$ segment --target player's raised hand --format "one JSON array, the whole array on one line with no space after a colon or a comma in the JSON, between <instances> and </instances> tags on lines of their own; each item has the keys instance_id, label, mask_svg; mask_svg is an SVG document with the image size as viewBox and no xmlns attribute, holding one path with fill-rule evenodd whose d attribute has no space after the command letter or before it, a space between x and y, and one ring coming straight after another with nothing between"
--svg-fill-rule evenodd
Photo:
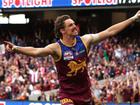
<instances>
[{"instance_id":1,"label":"player's raised hand","mask_svg":"<svg viewBox=\"0 0 140 105\"><path fill-rule=\"evenodd\" d=\"M8 41L4 41L5 47L6 50L10 52L12 52L15 45L12 43Z\"/></svg>"},{"instance_id":2,"label":"player's raised hand","mask_svg":"<svg viewBox=\"0 0 140 105\"><path fill-rule=\"evenodd\" d=\"M139 19L140 19L140 10L132 17L135 21Z\"/></svg>"}]
</instances>

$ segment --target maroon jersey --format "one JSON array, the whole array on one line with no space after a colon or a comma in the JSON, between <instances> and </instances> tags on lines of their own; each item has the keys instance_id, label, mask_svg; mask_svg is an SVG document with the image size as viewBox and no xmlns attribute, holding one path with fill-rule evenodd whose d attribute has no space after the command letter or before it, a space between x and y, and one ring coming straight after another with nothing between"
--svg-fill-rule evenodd
<instances>
[{"instance_id":1,"label":"maroon jersey","mask_svg":"<svg viewBox=\"0 0 140 105\"><path fill-rule=\"evenodd\" d=\"M78 35L76 38L76 43L73 47L69 47L65 45L59 40L58 42L61 48L61 52L62 54L61 58L57 63L56 61L56 65L58 72L58 77L60 84L60 98L69 98L82 101L87 101L91 98L90 83L90 82L87 70L87 64L88 60L86 47L84 45L80 37Z\"/></svg>"}]
</instances>

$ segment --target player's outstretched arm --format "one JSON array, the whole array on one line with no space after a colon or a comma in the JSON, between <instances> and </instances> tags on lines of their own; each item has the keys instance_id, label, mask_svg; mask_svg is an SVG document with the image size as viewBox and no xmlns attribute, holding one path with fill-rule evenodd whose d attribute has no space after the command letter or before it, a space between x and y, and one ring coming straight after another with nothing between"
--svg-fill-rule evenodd
<instances>
[{"instance_id":1,"label":"player's outstretched arm","mask_svg":"<svg viewBox=\"0 0 140 105\"><path fill-rule=\"evenodd\" d=\"M140 9L134 16L128 19L117 24L113 25L104 31L99 33L98 32L99 36L100 39L98 40L102 40L106 38L107 37L116 35L123 30L135 22L136 22L136 20L140 19Z\"/></svg>"},{"instance_id":2,"label":"player's outstretched arm","mask_svg":"<svg viewBox=\"0 0 140 105\"><path fill-rule=\"evenodd\" d=\"M140 19L140 9L134 16L126 20L121 22L114 25L113 25L105 30L95 34L88 34L83 36L84 41L85 40L86 40L90 41L88 43L92 42L96 43L101 41L108 37L116 35L120 32L122 31L129 26L135 22L136 22L136 20Z\"/></svg>"},{"instance_id":3,"label":"player's outstretched arm","mask_svg":"<svg viewBox=\"0 0 140 105\"><path fill-rule=\"evenodd\" d=\"M43 48L39 48L29 47L25 47L17 46L10 42L6 41L4 41L5 47L7 51L11 52L20 53L25 55L37 57L41 56L54 55L55 51L54 53L55 45L56 44L51 44Z\"/></svg>"}]
</instances>

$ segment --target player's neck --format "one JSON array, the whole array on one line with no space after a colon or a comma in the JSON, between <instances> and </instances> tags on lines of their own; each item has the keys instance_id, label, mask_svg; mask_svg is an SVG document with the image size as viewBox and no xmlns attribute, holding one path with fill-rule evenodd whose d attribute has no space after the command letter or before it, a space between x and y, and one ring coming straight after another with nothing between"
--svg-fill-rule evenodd
<instances>
[{"instance_id":1,"label":"player's neck","mask_svg":"<svg viewBox=\"0 0 140 105\"><path fill-rule=\"evenodd\" d=\"M71 47L75 45L76 43L76 38L75 37L71 37L67 38L63 37L63 39L61 39L61 42L65 45L69 47Z\"/></svg>"}]
</instances>

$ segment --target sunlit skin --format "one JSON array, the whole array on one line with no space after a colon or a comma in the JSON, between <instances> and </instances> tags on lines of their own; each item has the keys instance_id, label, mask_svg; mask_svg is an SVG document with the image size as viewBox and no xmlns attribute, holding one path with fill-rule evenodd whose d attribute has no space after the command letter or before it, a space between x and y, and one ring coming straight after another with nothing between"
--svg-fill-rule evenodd
<instances>
[{"instance_id":1,"label":"sunlit skin","mask_svg":"<svg viewBox=\"0 0 140 105\"><path fill-rule=\"evenodd\" d=\"M74 21L71 19L67 19L67 21L66 19L64 23L65 25L65 29L64 27L65 33L63 33L67 35L67 36L71 35L69 36L74 36L78 35L78 31Z\"/></svg>"},{"instance_id":2,"label":"sunlit skin","mask_svg":"<svg viewBox=\"0 0 140 105\"><path fill-rule=\"evenodd\" d=\"M60 26L55 28L57 29L61 29L56 31L61 31L56 34L60 34L61 38L60 41L62 41L66 46L70 46L72 48L68 50L67 49L69 47L65 47L66 49L62 49L63 44L56 42L48 45L43 48L26 47L18 46L17 46L10 42L6 41L4 41L6 50L12 52L20 53L26 55L36 57L45 57L49 55L51 55L54 59L55 61L58 65L61 64L61 67L58 66L58 69L62 68L62 73L65 68L70 66L65 66L66 62L67 64L71 62L72 61L76 61L80 59L83 59L84 59L86 63L87 57L92 44L96 44L105 39L116 35L127 27L135 23L136 21L136 20L140 19L140 9L134 16L126 20L111 26L108 28L107 29L95 34L86 34L80 37L82 42L78 42L79 40L76 42L76 37L78 34L78 30L76 26L74 21L72 19L68 19L64 21L64 28L61 28L61 20L58 16L58 18L60 21L58 20L58 26ZM85 104L85 102L87 103L87 98L88 100L90 99L91 101L92 97L91 94L88 93L88 97L85 91L79 91L79 92L76 96L76 94L69 94L69 92L68 88L70 89L72 88L68 85L76 86L72 89L74 91L69 90L73 93L74 93L78 90L77 89L73 89L78 87L79 87L79 85L83 86L83 83L81 84L80 85L81 81L77 82L77 80L79 80L79 75L77 75L70 78L66 76L64 82L65 82L66 85L65 86L69 86L68 87L66 87L67 92L62 92L62 94L60 92L60 96L66 93L67 98L69 99L68 95L69 96L71 96L76 102L80 102L84 104L78 104L79 105L89 105L89 104ZM85 54L84 58L82 58L82 56L77 55L77 57L76 59L74 58L66 60L64 58L64 53L66 53L66 51L70 51L70 55L74 56L73 52L71 55L72 49L73 48L75 48L75 52L76 50L80 53L80 49ZM87 80L89 80L91 79L83 73L80 77L83 76L83 78L87 78ZM64 76L62 76L66 74L62 74L59 72L58 71L58 76L60 76L60 78L64 78ZM85 48L83 49L76 48L79 45L82 46L83 46L85 45ZM62 101L62 105L66 104L70 104L67 102L63 104L63 102ZM88 87L86 90L90 91L90 87ZM71 103L71 105L73 105L77 105L77 104ZM70 82L65 81L67 78ZM75 97L75 96L79 99L74 99ZM82 98L80 100L79 96ZM74 46L76 43L77 46ZM87 48L87 54L85 51L86 51ZM62 86L63 86L65 85L63 83ZM72 80L76 80L75 82ZM88 82L90 81L86 81L84 82ZM78 83L77 85L74 83ZM66 98L61 97L64 99ZM72 100L68 101L71 102L71 101ZM64 66L63 64L64 61ZM82 68L78 69L79 70ZM86 72L88 73L87 70ZM82 93L82 96L80 96L81 95ZM74 47L72 47L73 45ZM85 67L84 65L83 67ZM76 77L77 79L75 79ZM87 85L89 86L89 84ZM57 24L56 25L57 27ZM60 33L61 32L61 35ZM75 67L74 68L75 70ZM62 89L63 91L63 88ZM98 100L97 101L98 103Z\"/></svg>"},{"instance_id":3,"label":"sunlit skin","mask_svg":"<svg viewBox=\"0 0 140 105\"><path fill-rule=\"evenodd\" d=\"M113 25L108 28L107 29L95 34L86 34L82 36L81 35L81 39L84 43L87 49L88 52L89 50L91 45L97 43L98 43L103 40L109 37L115 36L116 35L127 27L136 22L136 20L140 19L140 9L135 15L128 19L119 23ZM59 44L57 42L50 44L43 48L26 47L18 46L17 46L10 42L6 41L4 41L6 50L10 52L15 51L13 52L20 53L25 54L25 55L37 57L42 56L42 57L45 56L52 55L55 61L58 61L60 59L61 55L61 48ZM76 26L74 21L71 19L66 19L64 22L64 28L60 29L60 31L62 34L62 36L60 40L62 40L63 43L68 46L74 46L76 42L76 37L78 34L78 30Z\"/></svg>"},{"instance_id":4,"label":"sunlit skin","mask_svg":"<svg viewBox=\"0 0 140 105\"><path fill-rule=\"evenodd\" d=\"M76 41L75 40L75 36L79 35L78 34L78 31L77 26L76 26L74 21L72 19L68 19L64 21L65 28L64 26L64 28L60 30L62 34L63 38L62 39L63 43L68 44L66 45L72 46Z\"/></svg>"}]
</instances>

